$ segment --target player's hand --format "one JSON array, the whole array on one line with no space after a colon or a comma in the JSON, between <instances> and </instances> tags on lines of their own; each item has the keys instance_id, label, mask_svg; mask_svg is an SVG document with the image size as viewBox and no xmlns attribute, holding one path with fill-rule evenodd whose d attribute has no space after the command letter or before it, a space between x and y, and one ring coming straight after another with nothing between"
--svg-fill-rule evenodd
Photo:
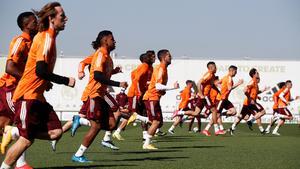
<instances>
[{"instance_id":1,"label":"player's hand","mask_svg":"<svg viewBox=\"0 0 300 169\"><path fill-rule=\"evenodd\" d=\"M46 91L50 91L52 89L53 85L51 82L48 82L46 87Z\"/></svg>"},{"instance_id":2,"label":"player's hand","mask_svg":"<svg viewBox=\"0 0 300 169\"><path fill-rule=\"evenodd\" d=\"M68 86L70 87L74 87L75 86L75 82L76 82L75 78L71 77L69 77L69 81Z\"/></svg>"},{"instance_id":3,"label":"player's hand","mask_svg":"<svg viewBox=\"0 0 300 169\"><path fill-rule=\"evenodd\" d=\"M116 68L115 66L114 72L117 73L122 73L122 67L121 66L117 66Z\"/></svg>"},{"instance_id":4,"label":"player's hand","mask_svg":"<svg viewBox=\"0 0 300 169\"><path fill-rule=\"evenodd\" d=\"M255 104L255 102L252 98L250 101L250 104Z\"/></svg>"},{"instance_id":5,"label":"player's hand","mask_svg":"<svg viewBox=\"0 0 300 169\"><path fill-rule=\"evenodd\" d=\"M81 80L85 77L85 73L83 72L78 72L78 79Z\"/></svg>"},{"instance_id":6,"label":"player's hand","mask_svg":"<svg viewBox=\"0 0 300 169\"><path fill-rule=\"evenodd\" d=\"M123 87L125 90L128 86L127 82L120 82L120 83L119 87Z\"/></svg>"},{"instance_id":7,"label":"player's hand","mask_svg":"<svg viewBox=\"0 0 300 169\"><path fill-rule=\"evenodd\" d=\"M176 81L174 84L174 89L178 89L179 87L179 83Z\"/></svg>"},{"instance_id":8,"label":"player's hand","mask_svg":"<svg viewBox=\"0 0 300 169\"><path fill-rule=\"evenodd\" d=\"M244 80L243 79L239 79L238 84L239 85L243 84L244 82Z\"/></svg>"}]
</instances>

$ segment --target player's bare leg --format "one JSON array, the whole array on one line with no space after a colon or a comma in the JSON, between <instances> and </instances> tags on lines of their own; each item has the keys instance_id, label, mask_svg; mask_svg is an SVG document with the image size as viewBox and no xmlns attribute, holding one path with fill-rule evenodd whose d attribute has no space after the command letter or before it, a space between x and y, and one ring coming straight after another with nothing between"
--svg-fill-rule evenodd
<instances>
[{"instance_id":1,"label":"player's bare leg","mask_svg":"<svg viewBox=\"0 0 300 169\"><path fill-rule=\"evenodd\" d=\"M171 134L175 134L174 129L175 131L175 129L181 121L181 118L183 117L177 116L175 119L175 120L172 125L168 130L169 133Z\"/></svg>"},{"instance_id":2,"label":"player's bare leg","mask_svg":"<svg viewBox=\"0 0 300 169\"><path fill-rule=\"evenodd\" d=\"M6 125L11 125L12 124L12 120L11 122L10 118L4 116L0 116L0 136L3 134L4 128Z\"/></svg>"},{"instance_id":3,"label":"player's bare leg","mask_svg":"<svg viewBox=\"0 0 300 169\"><path fill-rule=\"evenodd\" d=\"M145 141L143 145L143 149L158 149L156 148L149 143L151 143L151 139L155 134L156 131L159 127L161 122L157 120L153 120L151 125L148 130Z\"/></svg>"},{"instance_id":4,"label":"player's bare leg","mask_svg":"<svg viewBox=\"0 0 300 169\"><path fill-rule=\"evenodd\" d=\"M101 142L102 146L109 148L111 148L113 150L119 150L119 147L116 147L112 141L111 135L112 137L112 131L115 129L116 125L116 119L120 119L119 118L121 114L118 110L117 112L115 112L113 117L109 117L109 126L110 130L106 131L102 141Z\"/></svg>"},{"instance_id":5,"label":"player's bare leg","mask_svg":"<svg viewBox=\"0 0 300 169\"><path fill-rule=\"evenodd\" d=\"M1 168L9 168L9 166L12 166L16 161L25 151L28 148L32 145L32 141L28 140L23 137L19 137L19 138L8 150L5 158L3 164L2 162Z\"/></svg>"}]
</instances>

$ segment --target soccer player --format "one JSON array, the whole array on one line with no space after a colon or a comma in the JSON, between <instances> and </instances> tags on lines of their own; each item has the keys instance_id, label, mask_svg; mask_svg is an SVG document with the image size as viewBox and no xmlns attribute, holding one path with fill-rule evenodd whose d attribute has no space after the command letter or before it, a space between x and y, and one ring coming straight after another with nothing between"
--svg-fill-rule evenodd
<instances>
[{"instance_id":1,"label":"soccer player","mask_svg":"<svg viewBox=\"0 0 300 169\"><path fill-rule=\"evenodd\" d=\"M197 102L195 111L178 111L174 112L173 117L180 115L197 116L201 113L202 110L205 106L211 113L212 111L212 118L214 126L215 134L218 135L219 129L217 122L217 114L218 112L216 106L212 104L212 103L209 96L210 95L210 91L212 87L212 83L215 77L215 74L217 70L216 63L211 61L207 63L207 66L208 70L200 80L199 79L198 86L198 100Z\"/></svg>"},{"instance_id":2,"label":"soccer player","mask_svg":"<svg viewBox=\"0 0 300 169\"><path fill-rule=\"evenodd\" d=\"M67 85L67 86L74 87L75 83L75 79L61 76L54 74L53 71L56 59L56 50L55 41L56 37L60 31L64 30L67 18L61 5L57 2L53 2L45 5L40 11L36 11L36 15L38 16L38 22L39 32L35 37L29 52L27 61L24 72L17 86L13 97L16 113L15 122L19 130L20 136L16 142L10 147L2 164L0 169L6 169L10 168L25 150L30 147L36 138L41 139L52 140L60 138L62 134L61 124L53 108L46 100L43 95L44 91L49 88L50 82Z\"/></svg>"},{"instance_id":3,"label":"soccer player","mask_svg":"<svg viewBox=\"0 0 300 169\"><path fill-rule=\"evenodd\" d=\"M176 82L175 82L173 87L170 87L166 86L168 79L168 75L167 68L171 63L172 57L169 51L165 49L161 49L157 54L160 64L156 66L153 72L150 83L148 89L144 95L143 99L147 110L147 114L150 121L152 122L150 126L146 135L146 139L143 145L143 149L147 149L151 150L156 149L158 149L151 144L151 139L154 135L157 129L161 127L163 124L162 112L160 104L160 99L166 92L168 90L178 89L180 85Z\"/></svg>"},{"instance_id":4,"label":"soccer player","mask_svg":"<svg viewBox=\"0 0 300 169\"><path fill-rule=\"evenodd\" d=\"M287 80L285 83L285 88L284 86L282 91L281 89L280 92L278 102L278 109L279 117L280 117L279 121L277 125L274 129L272 133L273 135L277 135L280 136L280 133L278 133L279 128L284 124L285 120L292 120L293 118L292 114L291 113L287 107L291 104L289 103L294 100L291 96L290 90L292 87L292 82L291 80ZM300 97L298 96L294 99L299 99Z\"/></svg>"},{"instance_id":5,"label":"soccer player","mask_svg":"<svg viewBox=\"0 0 300 169\"><path fill-rule=\"evenodd\" d=\"M120 132L124 130L127 124L128 119L130 115L129 116L128 103L128 97L125 93L125 89L121 89L121 91L120 93L116 95L116 100L119 106L119 110L121 114L120 116L123 117L123 120L117 129L113 134L112 136L117 139L121 141L126 140L121 136Z\"/></svg>"},{"instance_id":6,"label":"soccer player","mask_svg":"<svg viewBox=\"0 0 300 169\"><path fill-rule=\"evenodd\" d=\"M95 41L92 42L93 47L96 51L93 56L90 72L90 76L89 81L84 91L82 98L83 101L88 101L89 103L87 115L88 120L90 120L91 126L84 138L78 150L72 157L72 161L84 163L85 162L90 162L84 155L85 152L91 144L101 129L109 131L115 128L116 122L111 108L108 103L103 99L107 91L107 86L113 86L127 88L127 82L117 82L110 79L113 72L113 61L110 56L110 52L115 49L115 41L112 32L107 30L104 30L99 33Z\"/></svg>"},{"instance_id":7,"label":"soccer player","mask_svg":"<svg viewBox=\"0 0 300 169\"><path fill-rule=\"evenodd\" d=\"M274 93L273 96L273 103L274 101L273 108L273 116L272 116L269 124L265 130L265 131L268 135L270 132L271 127L275 124L278 119L279 121L278 110L278 103L279 95L285 88L284 89L285 85L285 82L281 82L277 84L277 86L272 89Z\"/></svg>"},{"instance_id":8,"label":"soccer player","mask_svg":"<svg viewBox=\"0 0 300 169\"><path fill-rule=\"evenodd\" d=\"M1 153L4 154L6 147L9 143L11 139L16 140L19 136L19 132L17 127L8 126L13 123L15 115L15 111L12 100L12 97L16 87L23 74L28 56L29 51L32 43L33 38L37 32L37 18L33 12L24 12L19 15L17 19L17 23L22 32L22 34L14 38L13 39L10 44L9 54L7 58L5 73L0 79L0 136L4 128L4 134L1 147ZM25 153L23 153L17 161L16 164L16 168L31 168L25 161Z\"/></svg>"},{"instance_id":9,"label":"soccer player","mask_svg":"<svg viewBox=\"0 0 300 169\"><path fill-rule=\"evenodd\" d=\"M182 92L180 93L181 99L181 101L178 108L181 111L186 111L191 109L188 106L188 105L191 99L191 92L193 85L193 81L189 80L186 81L186 86ZM174 130L176 127L181 121L182 116L178 116L175 120L172 125L168 130L169 133L171 134L175 134Z\"/></svg>"},{"instance_id":10,"label":"soccer player","mask_svg":"<svg viewBox=\"0 0 300 169\"><path fill-rule=\"evenodd\" d=\"M229 130L231 135L233 135L237 125L239 124L242 119L247 120L250 118L251 114L253 115L253 118L249 121L247 123L250 129L252 130L252 123L257 119L261 118L265 113L265 111L263 107L257 102L258 96L260 93L264 92L269 89L267 88L266 88L261 91L260 92L258 84L260 81L260 77L258 71L254 68L253 68L249 71L249 75L252 79L251 80L244 89L244 92L246 96L243 105L240 115L237 117ZM263 135L264 131L263 127L259 124L258 125L260 131Z\"/></svg>"}]
</instances>

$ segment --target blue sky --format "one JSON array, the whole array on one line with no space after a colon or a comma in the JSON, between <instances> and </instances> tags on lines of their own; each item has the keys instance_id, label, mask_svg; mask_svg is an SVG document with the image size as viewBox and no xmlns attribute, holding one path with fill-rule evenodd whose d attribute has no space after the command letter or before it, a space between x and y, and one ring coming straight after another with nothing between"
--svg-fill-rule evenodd
<instances>
[{"instance_id":1,"label":"blue sky","mask_svg":"<svg viewBox=\"0 0 300 169\"><path fill-rule=\"evenodd\" d=\"M245 57L252 59L275 59L300 60L300 1L296 0L208 0L191 0L187 1L167 0L153 0L149 1L137 0L118 1L116 0L105 1L99 0L62 0L61 3L65 10L66 14L69 18L66 28L59 36L57 40L58 51L62 50L65 56L76 56L81 57L89 54L93 51L90 45L97 35L99 31L106 29L112 30L117 42L117 48L115 51L118 56L125 56L129 58L137 58L139 54L148 49L158 50L162 48L168 48L176 59L184 55L191 58L206 59L241 59ZM0 53L6 54L11 38L20 33L16 23L16 19L19 13L32 9L39 9L49 1L27 0L4 0L0 2Z\"/></svg>"}]
</instances>

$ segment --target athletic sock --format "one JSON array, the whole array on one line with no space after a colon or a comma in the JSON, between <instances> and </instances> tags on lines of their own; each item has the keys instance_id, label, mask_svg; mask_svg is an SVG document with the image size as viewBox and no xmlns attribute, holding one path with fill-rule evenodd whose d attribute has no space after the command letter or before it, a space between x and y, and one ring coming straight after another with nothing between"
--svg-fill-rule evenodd
<instances>
[{"instance_id":1,"label":"athletic sock","mask_svg":"<svg viewBox=\"0 0 300 169\"><path fill-rule=\"evenodd\" d=\"M279 128L279 126L276 126L273 131L273 133L277 133Z\"/></svg>"},{"instance_id":2,"label":"athletic sock","mask_svg":"<svg viewBox=\"0 0 300 169\"><path fill-rule=\"evenodd\" d=\"M208 131L210 129L211 125L211 124L208 123L205 128L206 129L203 129Z\"/></svg>"},{"instance_id":3,"label":"athletic sock","mask_svg":"<svg viewBox=\"0 0 300 169\"><path fill-rule=\"evenodd\" d=\"M269 131L271 127L271 125L268 125L266 129L266 131Z\"/></svg>"},{"instance_id":4,"label":"athletic sock","mask_svg":"<svg viewBox=\"0 0 300 169\"><path fill-rule=\"evenodd\" d=\"M265 131L264 130L263 126L259 126L260 133L261 132Z\"/></svg>"},{"instance_id":5,"label":"athletic sock","mask_svg":"<svg viewBox=\"0 0 300 169\"><path fill-rule=\"evenodd\" d=\"M80 118L79 121L80 125L89 126L91 126L90 121L85 118Z\"/></svg>"},{"instance_id":6,"label":"athletic sock","mask_svg":"<svg viewBox=\"0 0 300 169\"><path fill-rule=\"evenodd\" d=\"M236 129L236 123L233 123L231 129L234 130Z\"/></svg>"},{"instance_id":7,"label":"athletic sock","mask_svg":"<svg viewBox=\"0 0 300 169\"><path fill-rule=\"evenodd\" d=\"M118 129L114 132L117 133L119 134L122 130L121 128L116 128Z\"/></svg>"},{"instance_id":8,"label":"athletic sock","mask_svg":"<svg viewBox=\"0 0 300 169\"><path fill-rule=\"evenodd\" d=\"M19 131L17 127L12 127L11 133L12 137L12 140L17 140L18 139L20 135L19 136Z\"/></svg>"},{"instance_id":9,"label":"athletic sock","mask_svg":"<svg viewBox=\"0 0 300 169\"><path fill-rule=\"evenodd\" d=\"M86 147L82 145L81 145L77 152L76 152L75 156L78 157L82 156L87 149L87 147Z\"/></svg>"},{"instance_id":10,"label":"athletic sock","mask_svg":"<svg viewBox=\"0 0 300 169\"><path fill-rule=\"evenodd\" d=\"M146 139L147 135L147 131L143 131L142 134L143 132L143 139L147 140Z\"/></svg>"},{"instance_id":11,"label":"athletic sock","mask_svg":"<svg viewBox=\"0 0 300 169\"><path fill-rule=\"evenodd\" d=\"M17 159L16 163L16 167L21 167L25 165L26 164L25 157L25 153L24 151L18 159Z\"/></svg>"},{"instance_id":12,"label":"athletic sock","mask_svg":"<svg viewBox=\"0 0 300 169\"><path fill-rule=\"evenodd\" d=\"M144 146L146 146L150 144L151 142L151 140L152 136L147 133L146 132L145 139Z\"/></svg>"},{"instance_id":13,"label":"athletic sock","mask_svg":"<svg viewBox=\"0 0 300 169\"><path fill-rule=\"evenodd\" d=\"M173 125L168 129L173 131L175 128L175 126Z\"/></svg>"},{"instance_id":14,"label":"athletic sock","mask_svg":"<svg viewBox=\"0 0 300 169\"><path fill-rule=\"evenodd\" d=\"M220 123L219 128L220 130L224 130L224 126L221 124Z\"/></svg>"},{"instance_id":15,"label":"athletic sock","mask_svg":"<svg viewBox=\"0 0 300 169\"><path fill-rule=\"evenodd\" d=\"M106 131L104 136L103 141L108 142L106 141L111 141L111 131Z\"/></svg>"},{"instance_id":16,"label":"athletic sock","mask_svg":"<svg viewBox=\"0 0 300 169\"><path fill-rule=\"evenodd\" d=\"M252 123L256 122L255 121L255 118L254 117L249 121Z\"/></svg>"},{"instance_id":17,"label":"athletic sock","mask_svg":"<svg viewBox=\"0 0 300 169\"><path fill-rule=\"evenodd\" d=\"M216 133L219 129L218 124L214 124L214 129Z\"/></svg>"},{"instance_id":18,"label":"athletic sock","mask_svg":"<svg viewBox=\"0 0 300 169\"><path fill-rule=\"evenodd\" d=\"M11 167L4 162L1 164L1 168L0 169L10 169Z\"/></svg>"},{"instance_id":19,"label":"athletic sock","mask_svg":"<svg viewBox=\"0 0 300 169\"><path fill-rule=\"evenodd\" d=\"M137 114L137 115L136 119L142 122L146 123L150 122L149 121L148 117L142 116Z\"/></svg>"}]
</instances>

